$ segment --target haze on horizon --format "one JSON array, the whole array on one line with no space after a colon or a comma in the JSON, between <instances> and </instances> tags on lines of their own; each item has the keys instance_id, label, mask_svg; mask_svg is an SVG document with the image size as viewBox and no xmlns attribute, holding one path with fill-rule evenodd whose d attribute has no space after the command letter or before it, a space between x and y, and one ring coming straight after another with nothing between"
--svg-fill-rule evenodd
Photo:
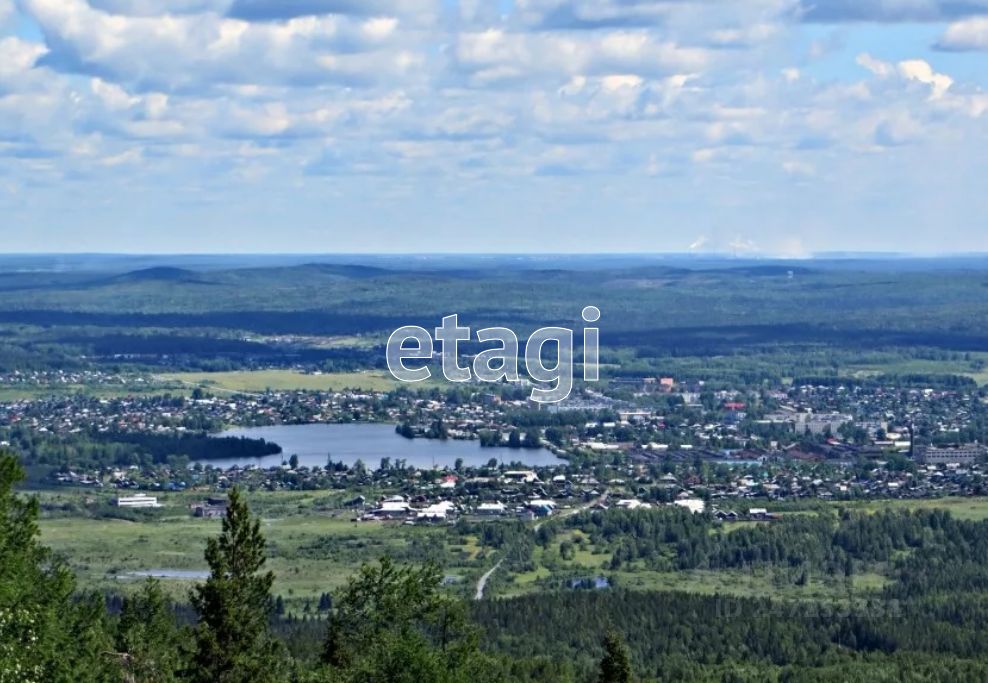
<instances>
[{"instance_id":1,"label":"haze on horizon","mask_svg":"<svg viewBox=\"0 0 988 683\"><path fill-rule=\"evenodd\" d=\"M0 198L5 252L254 253L711 253L795 257L831 251L937 254L988 251L984 181L988 141L988 0L513 0L136 0L0 0Z\"/></svg>"}]
</instances>

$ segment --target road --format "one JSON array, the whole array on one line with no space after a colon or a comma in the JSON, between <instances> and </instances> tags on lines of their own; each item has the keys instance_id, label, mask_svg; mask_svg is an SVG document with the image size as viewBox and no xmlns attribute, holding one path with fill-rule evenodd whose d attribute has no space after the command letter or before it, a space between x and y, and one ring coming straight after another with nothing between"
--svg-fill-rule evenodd
<instances>
[{"instance_id":1,"label":"road","mask_svg":"<svg viewBox=\"0 0 988 683\"><path fill-rule=\"evenodd\" d=\"M546 522L562 519L579 513L591 508L596 505L605 503L608 496L606 494L581 506L564 511L559 514L544 519L536 524L532 529L537 532Z\"/></svg>"},{"instance_id":2,"label":"road","mask_svg":"<svg viewBox=\"0 0 988 683\"><path fill-rule=\"evenodd\" d=\"M483 599L486 586L489 580L496 570L500 567L504 560L503 559L498 562L480 578L477 584L476 591L474 599L479 601Z\"/></svg>"},{"instance_id":3,"label":"road","mask_svg":"<svg viewBox=\"0 0 988 683\"><path fill-rule=\"evenodd\" d=\"M557 520L582 512L598 504L603 504L608 499L606 494L579 507L568 510L550 518L538 522L532 529L537 532L546 521ZM504 560L502 559L495 564L491 569L481 576L477 584L474 599L479 600L483 599L487 583L496 570L500 567Z\"/></svg>"}]
</instances>

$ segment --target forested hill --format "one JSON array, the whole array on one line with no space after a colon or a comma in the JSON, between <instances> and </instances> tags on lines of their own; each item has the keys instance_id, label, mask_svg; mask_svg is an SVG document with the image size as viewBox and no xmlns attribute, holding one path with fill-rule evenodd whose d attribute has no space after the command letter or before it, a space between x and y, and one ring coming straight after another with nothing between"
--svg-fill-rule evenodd
<instances>
[{"instance_id":1,"label":"forested hill","mask_svg":"<svg viewBox=\"0 0 988 683\"><path fill-rule=\"evenodd\" d=\"M582 329L581 311L586 304L600 307L601 344L605 364L638 374L659 364L658 359L746 354L745 364L765 351L801 357L820 349L858 353L908 350L908 354L967 353L988 349L988 333L981 322L988 317L988 263L980 260L755 262L723 260L549 259L541 261L490 258L482 262L395 257L371 262L298 263L228 268L222 260L203 265L178 256L174 261L124 262L147 267L130 270L75 268L0 272L0 371L111 362L203 369L302 364L327 369L379 367L383 362L381 347L391 331L406 324L436 327L443 316L453 313L468 327L509 326L523 336L538 327L553 324ZM837 360L820 358L812 367L793 363L788 375L819 376ZM343 338L330 345L296 337ZM779 368L778 355L763 365Z\"/></svg>"},{"instance_id":2,"label":"forested hill","mask_svg":"<svg viewBox=\"0 0 988 683\"><path fill-rule=\"evenodd\" d=\"M988 268L901 268L834 268L811 261L798 264L756 264L725 261L694 268L664 263L648 266L565 269L491 267L476 269L385 268L347 264L303 264L298 266L200 271L163 265L124 273L52 272L5 272L0 277L0 322L46 325L209 327L271 333L325 333L381 331L400 320L437 324L440 316L456 311L468 324L509 324L522 328L558 322L578 323L583 305L595 304L604 312L600 326L613 333L677 330L689 334L715 334L737 328L740 343L776 327L795 340L877 330L886 332L890 341L907 340L925 331L935 343L933 331L957 341L980 338L982 327L977 323L988 311Z\"/></svg>"}]
</instances>

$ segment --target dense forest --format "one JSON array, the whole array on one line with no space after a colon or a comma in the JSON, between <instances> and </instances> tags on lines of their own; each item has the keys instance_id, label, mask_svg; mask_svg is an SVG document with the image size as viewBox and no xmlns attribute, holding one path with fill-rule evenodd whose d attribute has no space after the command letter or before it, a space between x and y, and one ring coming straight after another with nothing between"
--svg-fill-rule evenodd
<instances>
[{"instance_id":1,"label":"dense forest","mask_svg":"<svg viewBox=\"0 0 988 683\"><path fill-rule=\"evenodd\" d=\"M581 264L579 268L508 267L497 260L463 269L452 264L419 265L392 262L376 267L339 264L304 264L267 268L230 266L201 271L161 266L127 272L10 273L0 284L0 371L84 367L125 368L221 369L301 365L331 370L383 367L383 345L390 331L408 323L432 327L453 310L473 329L494 325L511 327L523 336L543 324L581 328L580 309L589 303L601 308L601 350L606 376L632 376L659 371L692 377L701 361L708 379L757 383L771 377L832 378L846 365L881 360L905 383L916 374L901 365L917 358L944 358L944 374L963 375L981 370L980 359L965 360L962 355L988 348L988 337L978 323L988 311L984 291L986 265L983 261L814 262L672 261L657 258ZM330 346L313 342L313 338L346 338Z\"/></svg>"},{"instance_id":2,"label":"dense forest","mask_svg":"<svg viewBox=\"0 0 988 683\"><path fill-rule=\"evenodd\" d=\"M101 432L58 435L40 433L26 428L3 429L3 435L12 448L23 454L23 462L30 466L41 466L58 470L133 466L146 467L157 464L182 464L190 461L224 458L257 458L282 453L281 446L261 439L211 436L207 433Z\"/></svg>"}]
</instances>

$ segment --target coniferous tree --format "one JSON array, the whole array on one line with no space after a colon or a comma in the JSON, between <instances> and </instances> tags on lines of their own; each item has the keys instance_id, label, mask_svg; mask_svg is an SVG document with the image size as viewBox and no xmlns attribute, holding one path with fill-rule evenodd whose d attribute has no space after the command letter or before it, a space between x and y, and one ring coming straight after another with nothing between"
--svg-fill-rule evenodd
<instances>
[{"instance_id":1,"label":"coniferous tree","mask_svg":"<svg viewBox=\"0 0 988 683\"><path fill-rule=\"evenodd\" d=\"M375 566L364 566L338 598L330 620L324 645L323 662L328 665L327 680L354 683L475 683L497 680L494 663L480 653L476 629L468 622L462 604L444 594L441 589L442 574L435 564L417 568L396 566L388 557Z\"/></svg>"},{"instance_id":2,"label":"coniferous tree","mask_svg":"<svg viewBox=\"0 0 988 683\"><path fill-rule=\"evenodd\" d=\"M111 646L103 601L94 595L73 601L75 582L67 567L47 548L38 542L38 502L36 498L23 498L15 494L14 486L23 479L23 471L14 455L0 452L0 682L33 683L78 683L118 680L119 665L109 654Z\"/></svg>"},{"instance_id":3,"label":"coniferous tree","mask_svg":"<svg viewBox=\"0 0 988 683\"><path fill-rule=\"evenodd\" d=\"M252 517L240 491L236 487L231 491L220 537L208 539L205 556L211 570L208 580L192 589L191 600L199 618L195 633L196 645L190 680L200 683L265 683L285 680L287 661L282 647L269 633L269 619L274 605L270 594L274 578L272 571L262 571L265 563L265 541L260 531L258 519Z\"/></svg>"},{"instance_id":4,"label":"coniferous tree","mask_svg":"<svg viewBox=\"0 0 988 683\"><path fill-rule=\"evenodd\" d=\"M631 683L633 679L629 649L621 636L612 630L605 636L604 643L605 653L600 666L599 683Z\"/></svg>"},{"instance_id":5,"label":"coniferous tree","mask_svg":"<svg viewBox=\"0 0 988 683\"><path fill-rule=\"evenodd\" d=\"M121 654L124 669L128 679L145 683L170 683L178 680L184 664L183 637L177 626L171 603L165 595L159 582L149 578L139 593L124 600L117 629L117 647Z\"/></svg>"}]
</instances>

